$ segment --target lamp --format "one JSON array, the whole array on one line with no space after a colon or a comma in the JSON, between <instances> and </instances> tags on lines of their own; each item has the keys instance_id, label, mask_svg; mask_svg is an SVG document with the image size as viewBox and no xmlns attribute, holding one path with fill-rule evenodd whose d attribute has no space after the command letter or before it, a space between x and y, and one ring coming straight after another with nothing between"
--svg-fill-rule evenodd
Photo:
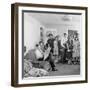
<instances>
[{"instance_id":1,"label":"lamp","mask_svg":"<svg viewBox=\"0 0 90 90\"><path fill-rule=\"evenodd\" d=\"M72 19L73 18L69 15L64 15L62 18L63 21L71 21Z\"/></svg>"}]
</instances>

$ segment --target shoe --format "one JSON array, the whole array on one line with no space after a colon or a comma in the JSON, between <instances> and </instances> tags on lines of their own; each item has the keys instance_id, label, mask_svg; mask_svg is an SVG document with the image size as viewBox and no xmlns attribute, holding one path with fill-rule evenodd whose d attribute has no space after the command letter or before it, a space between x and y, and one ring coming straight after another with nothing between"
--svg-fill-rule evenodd
<instances>
[{"instance_id":1,"label":"shoe","mask_svg":"<svg viewBox=\"0 0 90 90\"><path fill-rule=\"evenodd\" d=\"M55 68L53 69L51 70L53 71L57 71L59 70Z\"/></svg>"}]
</instances>

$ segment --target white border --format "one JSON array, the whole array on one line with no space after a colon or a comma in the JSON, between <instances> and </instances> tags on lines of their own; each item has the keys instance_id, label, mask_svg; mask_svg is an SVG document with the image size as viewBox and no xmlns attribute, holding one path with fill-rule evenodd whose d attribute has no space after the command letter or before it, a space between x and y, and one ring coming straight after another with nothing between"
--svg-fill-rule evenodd
<instances>
[{"instance_id":1,"label":"white border","mask_svg":"<svg viewBox=\"0 0 90 90\"><path fill-rule=\"evenodd\" d=\"M28 7L19 6L18 11L18 18L19 16L18 23L19 21L18 26L19 26L18 29L19 36L18 45L19 49L18 58L18 62L19 66L18 71L18 83L21 84L25 84L40 83L53 82L57 82L70 81L74 81L85 80L85 11L83 10L77 10L65 9L47 8ZM81 46L82 44L81 49L81 53L82 51L81 56L82 56L81 59L81 68L80 72L81 71L80 75L75 75L61 76L57 76L57 77L55 76L51 77L47 78L49 77L45 78L46 77L42 78L36 78L26 79L22 79L22 55L21 57L22 53L22 10L28 10L43 11L48 11L52 12L50 11L57 12L67 12L78 13L82 13L82 29L81 34L82 32L81 37L81 42L82 40Z\"/></svg>"}]
</instances>

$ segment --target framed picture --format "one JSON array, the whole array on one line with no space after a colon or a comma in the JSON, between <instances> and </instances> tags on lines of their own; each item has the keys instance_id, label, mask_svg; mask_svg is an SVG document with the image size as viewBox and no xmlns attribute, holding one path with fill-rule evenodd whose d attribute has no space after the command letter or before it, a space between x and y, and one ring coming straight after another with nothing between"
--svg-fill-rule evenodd
<instances>
[{"instance_id":1,"label":"framed picture","mask_svg":"<svg viewBox=\"0 0 90 90\"><path fill-rule=\"evenodd\" d=\"M28 86L52 85L61 84L83 83L87 83L88 80L87 75L87 64L88 66L87 59L87 42L88 44L87 37L87 7L75 6L70 6L54 5L36 4L16 3L11 5L11 85L15 87Z\"/></svg>"}]
</instances>

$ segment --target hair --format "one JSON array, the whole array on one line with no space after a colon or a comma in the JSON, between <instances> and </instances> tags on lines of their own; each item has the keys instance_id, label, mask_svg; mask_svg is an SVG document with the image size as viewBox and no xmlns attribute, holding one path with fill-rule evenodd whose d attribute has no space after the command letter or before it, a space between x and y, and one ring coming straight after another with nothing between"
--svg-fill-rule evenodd
<instances>
[{"instance_id":1,"label":"hair","mask_svg":"<svg viewBox=\"0 0 90 90\"><path fill-rule=\"evenodd\" d=\"M47 42L46 45L44 47L46 50L49 46L49 45Z\"/></svg>"},{"instance_id":2,"label":"hair","mask_svg":"<svg viewBox=\"0 0 90 90\"><path fill-rule=\"evenodd\" d=\"M39 43L40 45L42 43L43 44L42 40L41 42L40 40Z\"/></svg>"},{"instance_id":3,"label":"hair","mask_svg":"<svg viewBox=\"0 0 90 90\"><path fill-rule=\"evenodd\" d=\"M67 35L65 32L64 35Z\"/></svg>"},{"instance_id":4,"label":"hair","mask_svg":"<svg viewBox=\"0 0 90 90\"><path fill-rule=\"evenodd\" d=\"M37 47L38 47L38 44L34 45Z\"/></svg>"},{"instance_id":5,"label":"hair","mask_svg":"<svg viewBox=\"0 0 90 90\"><path fill-rule=\"evenodd\" d=\"M56 38L55 39L59 37L58 35L54 37Z\"/></svg>"},{"instance_id":6,"label":"hair","mask_svg":"<svg viewBox=\"0 0 90 90\"><path fill-rule=\"evenodd\" d=\"M43 27L40 27L40 30L43 30Z\"/></svg>"},{"instance_id":7,"label":"hair","mask_svg":"<svg viewBox=\"0 0 90 90\"><path fill-rule=\"evenodd\" d=\"M46 43L46 47L50 46L48 45L50 44Z\"/></svg>"},{"instance_id":8,"label":"hair","mask_svg":"<svg viewBox=\"0 0 90 90\"><path fill-rule=\"evenodd\" d=\"M50 36L48 37L52 36L54 35L50 33L48 36Z\"/></svg>"}]
</instances>

